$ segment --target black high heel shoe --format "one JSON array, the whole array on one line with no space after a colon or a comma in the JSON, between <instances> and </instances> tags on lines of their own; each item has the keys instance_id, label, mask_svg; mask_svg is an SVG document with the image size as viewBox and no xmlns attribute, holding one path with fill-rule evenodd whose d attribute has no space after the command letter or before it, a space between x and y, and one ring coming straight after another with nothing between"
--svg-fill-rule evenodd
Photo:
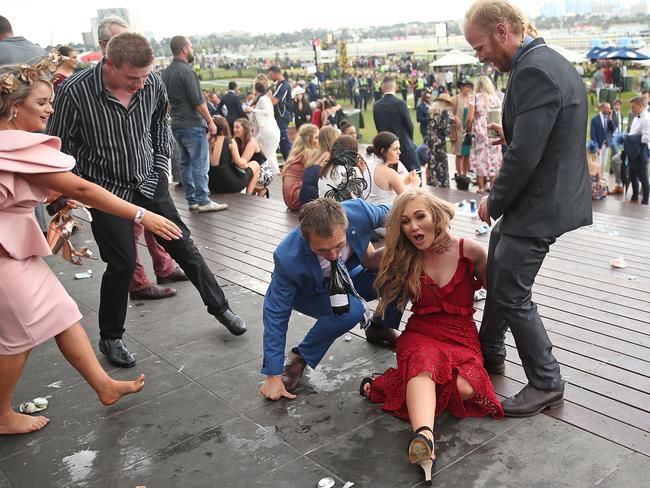
<instances>
[{"instance_id":1,"label":"black high heel shoe","mask_svg":"<svg viewBox=\"0 0 650 488\"><path fill-rule=\"evenodd\" d=\"M373 378L369 377L364 377L360 385L359 392L361 396L365 398L369 398L369 395L366 395L365 388L366 385L372 385L373 381Z\"/></svg>"},{"instance_id":2,"label":"black high heel shoe","mask_svg":"<svg viewBox=\"0 0 650 488\"><path fill-rule=\"evenodd\" d=\"M432 484L431 475L432 477L432 470L435 464L436 460L434 453L434 445L432 440L422 433L424 431L430 431L433 437L433 430L427 426L423 426L416 430L409 444L408 451L409 463L414 464L418 463L424 472L425 481L428 485Z\"/></svg>"}]
</instances>

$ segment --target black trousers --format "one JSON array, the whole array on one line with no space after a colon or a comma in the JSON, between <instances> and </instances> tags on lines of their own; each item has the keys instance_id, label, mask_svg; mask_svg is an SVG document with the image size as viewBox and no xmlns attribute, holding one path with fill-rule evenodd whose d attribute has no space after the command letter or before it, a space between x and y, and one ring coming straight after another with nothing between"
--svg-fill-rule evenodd
<instances>
[{"instance_id":1,"label":"black trousers","mask_svg":"<svg viewBox=\"0 0 650 488\"><path fill-rule=\"evenodd\" d=\"M535 278L551 245L555 242L556 237L544 237L528 238L501 234L501 223L497 222L492 231L489 244L487 276L487 298L479 335L483 356L506 358L505 339L507 327L511 330L525 372L530 384L537 389L560 391L563 387L559 365L552 353L552 345L537 310L537 306L532 302L532 289Z\"/></svg>"},{"instance_id":2,"label":"black trousers","mask_svg":"<svg viewBox=\"0 0 650 488\"><path fill-rule=\"evenodd\" d=\"M648 161L629 161L629 176L632 189L631 201L637 201L639 197L639 182L641 183L642 193L642 204L649 204L650 189L650 185L648 177Z\"/></svg>"},{"instance_id":3,"label":"black trousers","mask_svg":"<svg viewBox=\"0 0 650 488\"><path fill-rule=\"evenodd\" d=\"M129 284L135 268L135 247L132 221L114 216L92 208L93 221L91 225L101 258L108 265L101 281L99 316L100 335L102 339L122 339L127 310ZM149 199L136 192L131 203L163 216L174 222L184 232L181 239L169 241L156 237L158 241L184 271L199 293L210 314L215 315L227 310L228 303L214 276L208 267L191 238L189 230L182 221L168 192L167 176L161 172L154 198Z\"/></svg>"}]
</instances>

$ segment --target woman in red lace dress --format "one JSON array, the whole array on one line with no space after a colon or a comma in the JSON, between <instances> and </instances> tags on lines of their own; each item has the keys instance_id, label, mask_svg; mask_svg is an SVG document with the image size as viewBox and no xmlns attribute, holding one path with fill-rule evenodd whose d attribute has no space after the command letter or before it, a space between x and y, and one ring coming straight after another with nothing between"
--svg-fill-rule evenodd
<instances>
[{"instance_id":1,"label":"woman in red lace dress","mask_svg":"<svg viewBox=\"0 0 650 488\"><path fill-rule=\"evenodd\" d=\"M383 312L385 304L397 299L401 309L411 300L413 313L397 343L397 368L391 368L375 379L364 378L360 392L372 401L383 404L383 409L402 419L410 420L414 434L409 446L409 462L420 464L429 483L434 460L433 429L435 417L445 410L458 417L490 415L495 418L503 418L503 412L483 364L476 325L473 319L473 292L481 287L486 273L486 252L477 242L456 237L449 231L454 207L422 189L405 191L395 201L386 223L387 235L385 252L375 284L380 293L379 312Z\"/></svg>"}]
</instances>

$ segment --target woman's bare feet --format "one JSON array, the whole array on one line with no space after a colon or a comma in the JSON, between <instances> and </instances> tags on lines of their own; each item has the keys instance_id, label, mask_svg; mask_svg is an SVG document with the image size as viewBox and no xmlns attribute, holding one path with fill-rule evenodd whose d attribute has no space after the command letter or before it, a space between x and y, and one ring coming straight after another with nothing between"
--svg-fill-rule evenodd
<instances>
[{"instance_id":1,"label":"woman's bare feet","mask_svg":"<svg viewBox=\"0 0 650 488\"><path fill-rule=\"evenodd\" d=\"M105 388L102 388L97 391L97 395L102 403L107 406L115 403L121 399L125 395L139 392L144 386L145 375L141 374L135 381L119 381L111 379L109 381Z\"/></svg>"},{"instance_id":2,"label":"woman's bare feet","mask_svg":"<svg viewBox=\"0 0 650 488\"><path fill-rule=\"evenodd\" d=\"M10 411L0 416L0 435L17 434L24 434L36 431L48 424L49 419L43 416L38 416L34 417L24 414Z\"/></svg>"}]
</instances>

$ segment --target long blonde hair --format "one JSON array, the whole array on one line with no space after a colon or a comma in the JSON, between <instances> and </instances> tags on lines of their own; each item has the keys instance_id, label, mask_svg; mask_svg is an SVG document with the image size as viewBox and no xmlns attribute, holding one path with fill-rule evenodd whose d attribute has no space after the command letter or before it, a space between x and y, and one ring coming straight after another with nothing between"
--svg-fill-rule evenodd
<instances>
[{"instance_id":1,"label":"long blonde hair","mask_svg":"<svg viewBox=\"0 0 650 488\"><path fill-rule=\"evenodd\" d=\"M471 24L486 32L492 31L493 25L499 23L506 23L512 32L524 36L528 35L534 38L540 37L534 25L520 9L507 0L478 0L472 4L466 13L465 18L465 25Z\"/></svg>"},{"instance_id":2,"label":"long blonde hair","mask_svg":"<svg viewBox=\"0 0 650 488\"><path fill-rule=\"evenodd\" d=\"M496 96L496 91L492 82L489 76L482 74L477 77L476 84L475 93L485 95L486 102L493 97Z\"/></svg>"},{"instance_id":3,"label":"long blonde hair","mask_svg":"<svg viewBox=\"0 0 650 488\"><path fill-rule=\"evenodd\" d=\"M316 136L319 132L319 128L315 125L306 123L301 126L295 139L291 150L282 170L282 176L284 176L291 165L296 162L297 158L305 153L306 150L316 149Z\"/></svg>"},{"instance_id":4,"label":"long blonde hair","mask_svg":"<svg viewBox=\"0 0 650 488\"><path fill-rule=\"evenodd\" d=\"M379 295L379 303L377 311L383 318L387 304L397 299L397 305L400 310L404 310L409 300L416 301L420 296L420 278L424 270L424 266L422 253L411 242L402 230L401 220L405 207L410 201L417 199L422 202L433 218L435 235L433 243L429 250L436 253L442 253L448 249L452 241L449 231L449 226L454 214L454 209L451 204L433 195L428 191L423 189L412 189L401 194L396 198L386 221L385 226L387 232L385 250L374 285Z\"/></svg>"},{"instance_id":5,"label":"long blonde hair","mask_svg":"<svg viewBox=\"0 0 650 488\"><path fill-rule=\"evenodd\" d=\"M306 168L313 166L317 164L319 165L329 157L333 145L336 139L339 135L339 130L331 126L327 126L320 129L319 136L319 148L308 151L306 158L305 167Z\"/></svg>"}]
</instances>

